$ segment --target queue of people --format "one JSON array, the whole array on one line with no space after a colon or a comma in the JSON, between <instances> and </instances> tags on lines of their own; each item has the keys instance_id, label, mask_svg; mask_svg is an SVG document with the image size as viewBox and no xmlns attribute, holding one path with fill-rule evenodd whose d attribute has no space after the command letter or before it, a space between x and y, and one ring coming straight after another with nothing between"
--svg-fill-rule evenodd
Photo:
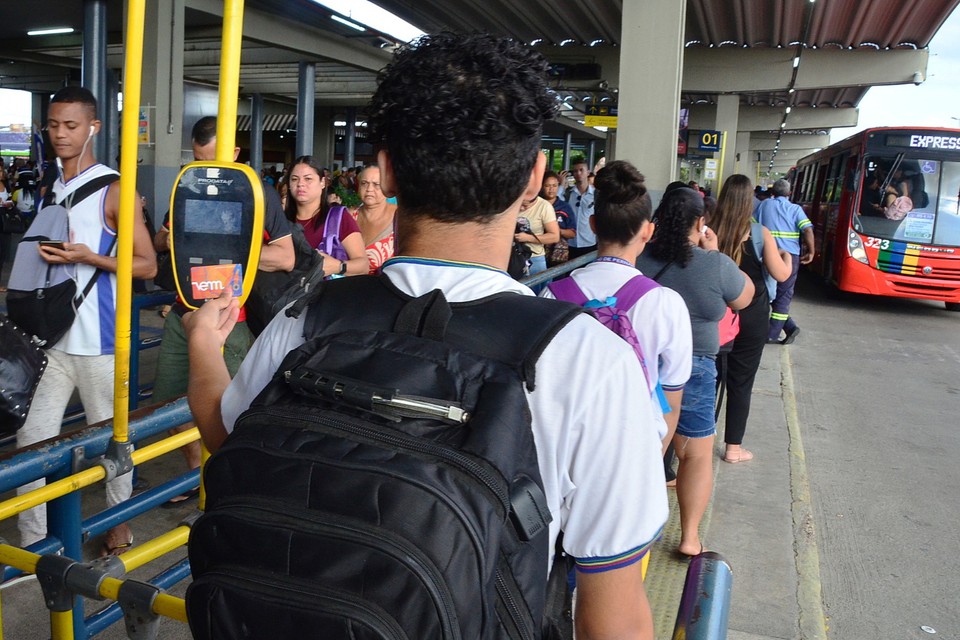
<instances>
[{"instance_id":1,"label":"queue of people","mask_svg":"<svg viewBox=\"0 0 960 640\"><path fill-rule=\"evenodd\" d=\"M617 308L627 322L611 332L587 313L573 313L561 301L542 302L571 316L539 349L534 372L524 386L545 509L544 559L552 555L558 540L577 569L576 629L581 636L653 637L653 625L639 563L659 535L668 515L662 457L670 444L678 457L676 487L682 533L677 553L690 558L705 550L698 530L712 492L720 320L730 309L740 313L740 330L720 372L727 380L727 433L723 461L744 464L754 455L742 446L754 379L767 338L782 327L799 264L810 257L806 225L780 200L790 193L778 182L769 205L757 211L761 224L751 221L755 194L748 177L728 177L711 214L697 185L670 184L654 210L643 176L630 162L614 161L592 173L583 160L572 163L573 185L563 189L562 176L549 171L539 145L543 123L557 112L542 56L519 44L482 35L440 34L401 49L382 75L370 109L371 135L383 143L375 165L332 173L311 156L298 157L284 173L270 172L261 271L292 273L302 246L319 256L329 291L362 292L367 279L345 277L379 273L404 299L441 298L455 309L486 305L504 296L516 301L534 293L505 274L512 243L525 243L531 250L529 274L596 249L597 259L568 275L589 311L600 318L603 307ZM214 453L227 441L242 414L270 383L287 353L320 336L309 311L297 318L279 314L256 337L245 327L243 310L226 294L191 312L180 304L166 317L155 391L157 400L186 394L205 445ZM25 445L55 434L70 392L77 387L91 421L108 418L112 397L113 350L95 306L89 305L63 340L48 350L51 363L17 444ZM98 165L88 144L100 127L94 98L84 89L66 88L52 97L49 126L65 170L52 189L64 195L72 178ZM84 232L60 248L41 248L43 260L101 269L108 275L99 286L116 288L116 258L91 249L116 232L116 187L104 187L102 219L93 205ZM164 224L152 243L139 215L134 238L134 276L149 279L156 271L156 253L168 249L169 224ZM204 118L193 129L194 158L207 160L215 147L216 118ZM379 322L390 330L405 323L380 308L342 309L346 321ZM41 508L21 515L21 545L46 535ZM121 524L107 534L102 553L120 554L133 544L133 532ZM110 505L130 496L129 477L107 484ZM184 449L189 468L200 466L198 446ZM358 205L341 204L344 188L359 197ZM492 342L510 340L489 326L473 328L494 335ZM483 111L486 125L479 129L469 113ZM171 501L174 506L194 498L193 490ZM548 287L540 297L567 299ZM800 330L787 323L787 344ZM627 301L627 285L643 288Z\"/></svg>"}]
</instances>

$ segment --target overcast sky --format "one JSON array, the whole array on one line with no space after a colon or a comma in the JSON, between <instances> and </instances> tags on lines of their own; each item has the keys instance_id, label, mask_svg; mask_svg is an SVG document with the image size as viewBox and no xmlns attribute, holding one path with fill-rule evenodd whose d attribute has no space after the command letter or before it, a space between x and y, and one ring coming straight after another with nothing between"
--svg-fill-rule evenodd
<instances>
[{"instance_id":1,"label":"overcast sky","mask_svg":"<svg viewBox=\"0 0 960 640\"><path fill-rule=\"evenodd\" d=\"M833 129L831 136L832 141L840 140L865 128L880 126L927 126L960 127L960 104L954 104L960 90L960 11L955 11L940 29L930 45L930 55L926 81L918 86L912 84L874 87L869 90L860 104L859 123L857 127ZM342 14L403 40L410 40L420 33L417 29L365 0L314 0ZM0 89L0 125L29 121L30 107L29 93Z\"/></svg>"}]
</instances>

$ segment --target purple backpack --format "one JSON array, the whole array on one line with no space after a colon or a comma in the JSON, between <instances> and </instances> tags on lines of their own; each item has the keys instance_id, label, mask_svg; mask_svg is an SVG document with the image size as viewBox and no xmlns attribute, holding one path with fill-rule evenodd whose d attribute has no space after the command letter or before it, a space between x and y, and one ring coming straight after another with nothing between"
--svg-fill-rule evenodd
<instances>
[{"instance_id":1,"label":"purple backpack","mask_svg":"<svg viewBox=\"0 0 960 640\"><path fill-rule=\"evenodd\" d=\"M334 206L329 209L324 226L324 235L322 245L322 250L327 254L339 260L344 261L348 261L348 256L340 241L339 234L342 217L347 211L344 206Z\"/></svg>"},{"instance_id":2,"label":"purple backpack","mask_svg":"<svg viewBox=\"0 0 960 640\"><path fill-rule=\"evenodd\" d=\"M626 341L633 349L637 356L649 385L653 388L658 378L651 378L642 349L629 317L628 313L641 297L651 290L660 286L657 282L643 275L637 275L624 284L615 294L604 301L588 300L573 278L567 277L549 284L548 288L557 299L574 303L587 309L606 327Z\"/></svg>"}]
</instances>

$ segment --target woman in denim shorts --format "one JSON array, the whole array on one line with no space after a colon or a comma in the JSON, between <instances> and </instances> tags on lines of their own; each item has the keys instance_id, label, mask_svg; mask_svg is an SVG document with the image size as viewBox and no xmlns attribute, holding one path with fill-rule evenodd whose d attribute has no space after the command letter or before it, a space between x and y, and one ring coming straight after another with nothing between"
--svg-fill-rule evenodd
<instances>
[{"instance_id":1,"label":"woman in denim shorts","mask_svg":"<svg viewBox=\"0 0 960 640\"><path fill-rule=\"evenodd\" d=\"M748 306L754 294L754 285L731 259L717 250L717 237L704 223L703 196L681 184L669 186L654 216L656 229L649 245L638 261L639 268L663 285L677 291L684 300L690 313L693 342L693 359L690 379L684 388L678 425L673 444L679 463L677 474L677 491L682 533L678 550L682 555L693 556L703 551L698 529L712 492L713 475L712 466L715 425L714 416L716 368L715 360L719 347L718 323L728 306L735 310Z\"/></svg>"}]
</instances>

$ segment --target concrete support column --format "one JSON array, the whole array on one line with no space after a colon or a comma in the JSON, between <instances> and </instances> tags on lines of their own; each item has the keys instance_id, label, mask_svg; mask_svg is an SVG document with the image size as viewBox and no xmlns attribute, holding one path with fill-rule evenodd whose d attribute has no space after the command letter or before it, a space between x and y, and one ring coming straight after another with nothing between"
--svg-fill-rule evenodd
<instances>
[{"instance_id":1,"label":"concrete support column","mask_svg":"<svg viewBox=\"0 0 960 640\"><path fill-rule=\"evenodd\" d=\"M331 168L335 158L335 146L334 123L335 114L333 109L329 108L321 108L316 110L313 147L315 156L320 159L324 166Z\"/></svg>"},{"instance_id":2,"label":"concrete support column","mask_svg":"<svg viewBox=\"0 0 960 640\"><path fill-rule=\"evenodd\" d=\"M555 149L552 148L548 150L548 170L553 170L555 159Z\"/></svg>"},{"instance_id":3,"label":"concrete support column","mask_svg":"<svg viewBox=\"0 0 960 640\"><path fill-rule=\"evenodd\" d=\"M345 118L346 122L344 144L344 168L355 166L356 119L357 111L355 107L348 107L345 111Z\"/></svg>"},{"instance_id":4,"label":"concrete support column","mask_svg":"<svg viewBox=\"0 0 960 640\"><path fill-rule=\"evenodd\" d=\"M738 118L740 102L738 94L722 94L718 96L716 115L716 130L723 132L725 149L722 155L723 161L718 178L713 190L714 194L718 194L723 181L735 172L734 168L736 163L736 138L738 130Z\"/></svg>"},{"instance_id":5,"label":"concrete support column","mask_svg":"<svg viewBox=\"0 0 960 640\"><path fill-rule=\"evenodd\" d=\"M82 77L82 85L93 93L98 103L98 117L105 123L110 121L104 117L105 110L110 108L107 99L108 90L107 71L107 0L84 0L84 18L81 71ZM101 133L92 140L94 154L98 160L116 168L115 160L107 157L108 141L106 137L117 134L103 127Z\"/></svg>"},{"instance_id":6,"label":"concrete support column","mask_svg":"<svg viewBox=\"0 0 960 640\"><path fill-rule=\"evenodd\" d=\"M189 133L184 134L185 127L189 131L195 122L184 123L183 59L185 16L184 0L153 0L146 4L141 99L139 105L124 99L124 109L142 109L150 122L149 130L150 144L139 144L138 191L147 198L148 207L154 214L155 225L162 221L162 214L168 209L170 194L176 179L185 149L189 150Z\"/></svg>"},{"instance_id":7,"label":"concrete support column","mask_svg":"<svg viewBox=\"0 0 960 640\"><path fill-rule=\"evenodd\" d=\"M594 139L590 139L588 146L588 166L592 172L594 166L596 162L595 156L596 150L596 142Z\"/></svg>"},{"instance_id":8,"label":"concrete support column","mask_svg":"<svg viewBox=\"0 0 960 640\"><path fill-rule=\"evenodd\" d=\"M665 186L677 176L677 152L681 81L683 65L685 16L687 3L674 0L623 0L622 31L620 41L619 112L616 157L633 162L644 175L654 203L658 202ZM655 64L638 64L637 61L656 61ZM613 157L608 146L607 155Z\"/></svg>"},{"instance_id":9,"label":"concrete support column","mask_svg":"<svg viewBox=\"0 0 960 640\"><path fill-rule=\"evenodd\" d=\"M313 151L314 123L315 95L315 63L299 61L299 76L297 110L297 127L296 156L312 155Z\"/></svg>"},{"instance_id":10,"label":"concrete support column","mask_svg":"<svg viewBox=\"0 0 960 640\"><path fill-rule=\"evenodd\" d=\"M261 94L256 93L251 96L251 117L250 140L250 166L260 176L263 166L263 132L264 110L263 98Z\"/></svg>"},{"instance_id":11,"label":"concrete support column","mask_svg":"<svg viewBox=\"0 0 960 640\"><path fill-rule=\"evenodd\" d=\"M112 69L108 69L107 78L107 91L103 106L101 107L103 123L102 129L107 133L104 137L106 145L105 155L100 161L114 168L118 168L118 163L120 144L120 114L118 108L119 83L116 75Z\"/></svg>"},{"instance_id":12,"label":"concrete support column","mask_svg":"<svg viewBox=\"0 0 960 640\"><path fill-rule=\"evenodd\" d=\"M736 156L735 173L746 175L756 184L756 155L751 158L750 149L750 132L737 132L736 139Z\"/></svg>"},{"instance_id":13,"label":"concrete support column","mask_svg":"<svg viewBox=\"0 0 960 640\"><path fill-rule=\"evenodd\" d=\"M563 160L563 170L569 170L571 165L572 132L566 132L564 137Z\"/></svg>"}]
</instances>

